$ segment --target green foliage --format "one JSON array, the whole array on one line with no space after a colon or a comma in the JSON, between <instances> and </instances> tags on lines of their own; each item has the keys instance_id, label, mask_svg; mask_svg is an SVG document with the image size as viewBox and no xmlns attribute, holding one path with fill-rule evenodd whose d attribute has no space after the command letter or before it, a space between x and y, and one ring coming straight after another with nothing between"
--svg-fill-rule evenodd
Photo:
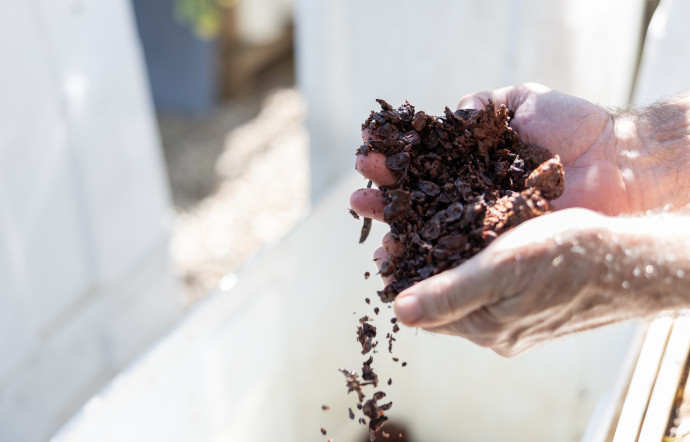
<instances>
[{"instance_id":1,"label":"green foliage","mask_svg":"<svg viewBox=\"0 0 690 442\"><path fill-rule=\"evenodd\" d=\"M221 8L234 6L235 1L229 0L175 0L175 16L178 21L190 27L197 37L207 40L211 40L218 36L221 28L222 21L221 16Z\"/></svg>"}]
</instances>

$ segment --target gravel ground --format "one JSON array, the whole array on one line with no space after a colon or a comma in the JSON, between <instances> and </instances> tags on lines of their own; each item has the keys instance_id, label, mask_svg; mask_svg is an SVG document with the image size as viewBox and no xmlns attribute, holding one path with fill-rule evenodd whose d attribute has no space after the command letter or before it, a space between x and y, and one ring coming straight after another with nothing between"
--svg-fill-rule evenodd
<instances>
[{"instance_id":1,"label":"gravel ground","mask_svg":"<svg viewBox=\"0 0 690 442\"><path fill-rule=\"evenodd\" d=\"M246 260L266 245L276 241L290 230L305 213L309 203L308 139L304 123L303 99L293 85L291 65L279 67L248 96L229 101L203 118L159 117L160 126L176 211L171 244L173 265L186 284L188 301L194 302L217 286L222 276L234 271Z\"/></svg>"}]
</instances>

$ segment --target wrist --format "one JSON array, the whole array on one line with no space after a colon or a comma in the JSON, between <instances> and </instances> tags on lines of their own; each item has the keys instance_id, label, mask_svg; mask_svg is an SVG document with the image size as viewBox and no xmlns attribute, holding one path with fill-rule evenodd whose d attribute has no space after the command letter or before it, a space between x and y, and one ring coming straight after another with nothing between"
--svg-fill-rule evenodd
<instances>
[{"instance_id":1,"label":"wrist","mask_svg":"<svg viewBox=\"0 0 690 442\"><path fill-rule=\"evenodd\" d=\"M653 105L643 109L624 112L614 116L614 131L618 165L627 194L630 208L633 213L663 207L669 204L673 207L681 207L690 203L690 94L672 98L665 102Z\"/></svg>"}]
</instances>

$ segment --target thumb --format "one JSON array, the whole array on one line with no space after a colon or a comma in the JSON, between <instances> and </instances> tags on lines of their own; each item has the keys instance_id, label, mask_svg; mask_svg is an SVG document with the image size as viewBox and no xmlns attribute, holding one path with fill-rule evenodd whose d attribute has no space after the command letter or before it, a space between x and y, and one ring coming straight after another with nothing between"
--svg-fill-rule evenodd
<instances>
[{"instance_id":1,"label":"thumb","mask_svg":"<svg viewBox=\"0 0 690 442\"><path fill-rule=\"evenodd\" d=\"M457 106L457 110L464 109L484 109L486 104L482 99L481 94L474 94L468 95L460 99Z\"/></svg>"},{"instance_id":2,"label":"thumb","mask_svg":"<svg viewBox=\"0 0 690 442\"><path fill-rule=\"evenodd\" d=\"M457 106L457 109L484 109L490 100L497 106L505 105L509 107L511 95L514 93L514 87L511 86L493 90L484 91L467 95L461 98Z\"/></svg>"},{"instance_id":3,"label":"thumb","mask_svg":"<svg viewBox=\"0 0 690 442\"><path fill-rule=\"evenodd\" d=\"M478 271L475 260L470 260L462 265L421 281L400 293L396 298L394 305L394 310L397 318L406 325L428 328L438 326L461 318L484 305L483 293L487 293L486 282L480 283L477 279Z\"/></svg>"}]
</instances>

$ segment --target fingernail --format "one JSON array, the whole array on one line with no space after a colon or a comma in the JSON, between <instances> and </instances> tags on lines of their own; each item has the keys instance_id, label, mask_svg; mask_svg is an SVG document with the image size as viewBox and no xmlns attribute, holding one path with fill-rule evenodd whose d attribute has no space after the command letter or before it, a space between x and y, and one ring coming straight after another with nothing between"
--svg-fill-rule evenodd
<instances>
[{"instance_id":1,"label":"fingernail","mask_svg":"<svg viewBox=\"0 0 690 442\"><path fill-rule=\"evenodd\" d=\"M420 319L423 313L422 310L421 305L416 295L408 295L396 300L395 302L394 309L396 315L399 320L405 323L411 323Z\"/></svg>"}]
</instances>

